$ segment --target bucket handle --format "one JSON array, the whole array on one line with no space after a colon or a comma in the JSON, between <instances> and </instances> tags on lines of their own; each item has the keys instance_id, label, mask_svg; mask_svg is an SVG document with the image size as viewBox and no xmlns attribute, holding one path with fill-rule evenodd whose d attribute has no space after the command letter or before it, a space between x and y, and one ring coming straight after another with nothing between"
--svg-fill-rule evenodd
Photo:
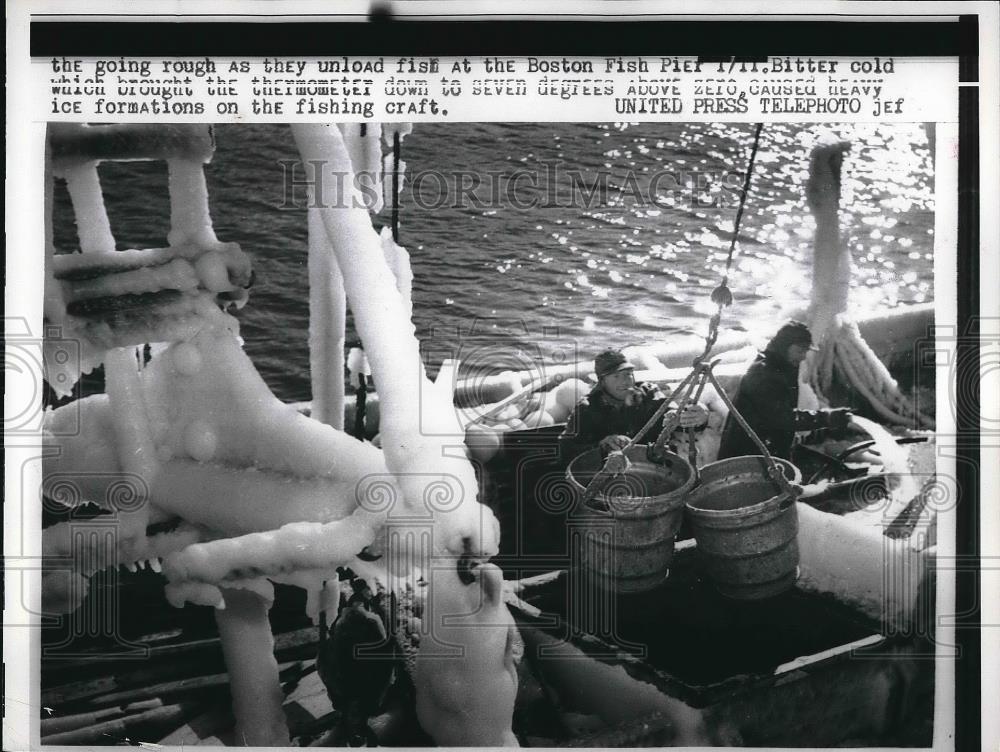
<instances>
[{"instance_id":1,"label":"bucket handle","mask_svg":"<svg viewBox=\"0 0 1000 752\"><path fill-rule=\"evenodd\" d=\"M784 495L783 498L778 507L779 511L784 511L794 505L798 498L798 494L793 488L793 492Z\"/></svg>"},{"instance_id":2,"label":"bucket handle","mask_svg":"<svg viewBox=\"0 0 1000 752\"><path fill-rule=\"evenodd\" d=\"M672 401L682 392L686 392L685 397L681 402L680 407L686 405L696 384L695 379L696 375L703 378L703 371L707 371L709 377L711 377L711 368L713 364L706 366L699 366L693 369L670 394L647 421L628 441L619 451L625 452L640 441L666 413ZM604 488L612 476L603 466L600 471L594 476L586 488L583 495L583 501L588 502Z\"/></svg>"},{"instance_id":3,"label":"bucket handle","mask_svg":"<svg viewBox=\"0 0 1000 752\"><path fill-rule=\"evenodd\" d=\"M577 496L577 508L584 507L590 512L614 519L618 518L617 511L639 512L651 503L650 497L630 497L634 499L638 498L642 500L634 504L629 504L627 510L622 508L612 500L616 497L609 497L605 508L595 506L591 503L599 492L605 488L613 476L605 474L597 484L595 490L595 483L601 474L600 472L591 481L581 494ZM692 463L690 477L677 491L688 491L699 483L700 476L696 467Z\"/></svg>"}]
</instances>

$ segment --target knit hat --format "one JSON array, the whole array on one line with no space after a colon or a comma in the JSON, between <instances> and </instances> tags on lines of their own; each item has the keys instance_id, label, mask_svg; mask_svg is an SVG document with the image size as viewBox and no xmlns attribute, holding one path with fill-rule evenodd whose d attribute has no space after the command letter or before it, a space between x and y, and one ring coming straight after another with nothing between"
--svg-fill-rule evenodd
<instances>
[{"instance_id":1,"label":"knit hat","mask_svg":"<svg viewBox=\"0 0 1000 752\"><path fill-rule=\"evenodd\" d=\"M813 350L819 349L812 342L812 335L806 324L793 320L783 325L777 332L768 344L766 350L784 354L788 347L794 344L801 345Z\"/></svg>"},{"instance_id":2,"label":"knit hat","mask_svg":"<svg viewBox=\"0 0 1000 752\"><path fill-rule=\"evenodd\" d=\"M596 356L594 363L595 373L598 379L616 372L628 369L634 370L634 365L630 363L622 352L618 350L608 349Z\"/></svg>"}]
</instances>

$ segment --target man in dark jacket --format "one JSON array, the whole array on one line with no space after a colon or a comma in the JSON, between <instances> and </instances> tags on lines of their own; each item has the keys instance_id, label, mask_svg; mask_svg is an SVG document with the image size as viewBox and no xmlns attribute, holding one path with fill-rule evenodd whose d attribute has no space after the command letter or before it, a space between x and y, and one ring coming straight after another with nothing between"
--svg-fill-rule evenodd
<instances>
[{"instance_id":1,"label":"man in dark jacket","mask_svg":"<svg viewBox=\"0 0 1000 752\"><path fill-rule=\"evenodd\" d=\"M583 452L599 446L604 454L623 448L628 442L645 424L667 398L655 385L634 380L634 367L620 350L607 350L595 357L595 373L599 382L574 409L560 438L561 459L567 463ZM694 404L688 407L680 417L680 426L686 428L706 425L708 414L704 407ZM641 441L652 444L659 435L663 424L657 423Z\"/></svg>"},{"instance_id":2,"label":"man in dark jacket","mask_svg":"<svg viewBox=\"0 0 1000 752\"><path fill-rule=\"evenodd\" d=\"M798 409L798 378L799 366L813 347L811 334L806 325L794 320L782 326L742 378L734 405L774 457L789 459L796 431L826 428L841 430L847 427L852 413L846 409L807 411ZM760 454L760 449L730 414L724 427L718 458Z\"/></svg>"}]
</instances>

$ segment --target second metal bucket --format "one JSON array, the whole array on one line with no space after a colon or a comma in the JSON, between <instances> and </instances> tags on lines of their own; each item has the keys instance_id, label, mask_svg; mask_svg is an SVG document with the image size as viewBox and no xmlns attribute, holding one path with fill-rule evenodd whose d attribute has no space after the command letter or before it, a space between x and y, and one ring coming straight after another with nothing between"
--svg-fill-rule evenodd
<instances>
[{"instance_id":1,"label":"second metal bucket","mask_svg":"<svg viewBox=\"0 0 1000 752\"><path fill-rule=\"evenodd\" d=\"M700 470L700 485L689 494L687 508L696 541L708 575L720 592L729 597L745 600L761 599L775 595L793 586L796 582L798 569L797 516L794 497L778 491L768 474L765 458L761 456L742 456L710 463ZM796 466L783 460L775 459L789 481L796 483L802 479Z\"/></svg>"},{"instance_id":2,"label":"second metal bucket","mask_svg":"<svg viewBox=\"0 0 1000 752\"><path fill-rule=\"evenodd\" d=\"M578 503L569 520L574 541L574 555L579 557L579 564L603 589L626 593L644 592L662 584L668 573L674 550L674 540L683 517L685 499L697 476L690 464L677 455L668 452L662 464L649 462L645 445L635 445L625 452L632 466L626 473L612 478L595 497L586 504ZM590 482L603 466L600 451L595 449L584 453L570 463L566 475L579 499Z\"/></svg>"}]
</instances>

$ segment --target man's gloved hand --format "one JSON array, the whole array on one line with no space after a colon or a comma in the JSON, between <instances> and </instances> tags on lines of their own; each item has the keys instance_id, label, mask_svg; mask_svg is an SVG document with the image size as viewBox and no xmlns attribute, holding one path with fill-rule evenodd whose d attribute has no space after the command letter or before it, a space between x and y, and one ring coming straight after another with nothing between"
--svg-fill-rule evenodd
<instances>
[{"instance_id":1,"label":"man's gloved hand","mask_svg":"<svg viewBox=\"0 0 1000 752\"><path fill-rule=\"evenodd\" d=\"M829 411L827 417L827 427L835 431L841 431L846 430L852 418L852 414L850 410L846 408L837 408Z\"/></svg>"},{"instance_id":2,"label":"man's gloved hand","mask_svg":"<svg viewBox=\"0 0 1000 752\"><path fill-rule=\"evenodd\" d=\"M679 424L681 428L691 428L703 426L707 423L709 414L707 409L699 403L690 403L681 414Z\"/></svg>"},{"instance_id":3,"label":"man's gloved hand","mask_svg":"<svg viewBox=\"0 0 1000 752\"><path fill-rule=\"evenodd\" d=\"M654 464L662 464L666 458L668 449L665 447L661 447L658 443L648 444L646 451L646 456L648 461Z\"/></svg>"},{"instance_id":4,"label":"man's gloved hand","mask_svg":"<svg viewBox=\"0 0 1000 752\"><path fill-rule=\"evenodd\" d=\"M629 442L629 437L622 435L610 435L601 440L599 447L604 454L623 449Z\"/></svg>"}]
</instances>

